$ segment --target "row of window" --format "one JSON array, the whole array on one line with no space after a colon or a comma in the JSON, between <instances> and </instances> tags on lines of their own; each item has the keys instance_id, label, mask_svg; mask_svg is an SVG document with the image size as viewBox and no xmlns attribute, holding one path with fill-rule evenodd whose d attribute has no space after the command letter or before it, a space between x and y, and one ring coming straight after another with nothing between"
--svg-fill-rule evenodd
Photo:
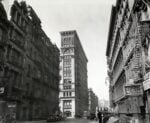
<instances>
[{"instance_id":1,"label":"row of window","mask_svg":"<svg viewBox=\"0 0 150 123\"><path fill-rule=\"evenodd\" d=\"M19 33L14 30L10 30L10 34L11 40L12 38L16 45L17 44L19 46L24 47L25 43L25 42L23 38Z\"/></svg>"},{"instance_id":2,"label":"row of window","mask_svg":"<svg viewBox=\"0 0 150 123\"><path fill-rule=\"evenodd\" d=\"M63 52L63 54L70 54L74 52L74 49L65 49Z\"/></svg>"},{"instance_id":3,"label":"row of window","mask_svg":"<svg viewBox=\"0 0 150 123\"><path fill-rule=\"evenodd\" d=\"M71 65L71 56L64 56L64 63L63 61L64 65L64 66L69 65Z\"/></svg>"},{"instance_id":4,"label":"row of window","mask_svg":"<svg viewBox=\"0 0 150 123\"><path fill-rule=\"evenodd\" d=\"M23 64L23 55L20 55L22 54L18 51L14 49L10 48L8 48L8 54L7 55L8 61L17 66L20 66L20 68Z\"/></svg>"},{"instance_id":5,"label":"row of window","mask_svg":"<svg viewBox=\"0 0 150 123\"><path fill-rule=\"evenodd\" d=\"M63 95L65 97L71 97L72 96L72 92L64 92Z\"/></svg>"},{"instance_id":6,"label":"row of window","mask_svg":"<svg viewBox=\"0 0 150 123\"><path fill-rule=\"evenodd\" d=\"M71 65L71 61L64 61L64 66Z\"/></svg>"},{"instance_id":7,"label":"row of window","mask_svg":"<svg viewBox=\"0 0 150 123\"><path fill-rule=\"evenodd\" d=\"M12 9L12 17L15 22L16 23L20 26L25 29L27 26L26 27L27 23L26 22L19 12L14 9L13 11Z\"/></svg>"},{"instance_id":8,"label":"row of window","mask_svg":"<svg viewBox=\"0 0 150 123\"><path fill-rule=\"evenodd\" d=\"M71 37L67 37L63 39L62 44L63 47L72 46L73 44L73 40L72 42Z\"/></svg>"},{"instance_id":9,"label":"row of window","mask_svg":"<svg viewBox=\"0 0 150 123\"><path fill-rule=\"evenodd\" d=\"M64 100L63 103L64 106L71 106L72 105L72 101L70 100Z\"/></svg>"},{"instance_id":10,"label":"row of window","mask_svg":"<svg viewBox=\"0 0 150 123\"><path fill-rule=\"evenodd\" d=\"M71 89L71 85L65 85L63 86L64 90Z\"/></svg>"},{"instance_id":11,"label":"row of window","mask_svg":"<svg viewBox=\"0 0 150 123\"><path fill-rule=\"evenodd\" d=\"M69 66L65 67L64 68L64 77L71 77L71 67Z\"/></svg>"},{"instance_id":12,"label":"row of window","mask_svg":"<svg viewBox=\"0 0 150 123\"><path fill-rule=\"evenodd\" d=\"M64 79L64 84L71 84L71 79Z\"/></svg>"},{"instance_id":13,"label":"row of window","mask_svg":"<svg viewBox=\"0 0 150 123\"><path fill-rule=\"evenodd\" d=\"M41 78L41 71L36 68L31 68L31 65L29 63L28 65L27 68L28 66L27 71L27 76L30 77L33 73L32 72L34 71L34 77L39 78Z\"/></svg>"},{"instance_id":14,"label":"row of window","mask_svg":"<svg viewBox=\"0 0 150 123\"><path fill-rule=\"evenodd\" d=\"M116 52L119 47L119 43L122 39L123 41L125 37L125 33L127 28L129 24L129 14L130 10L128 1L126 2L127 1L122 1L120 4L119 12L117 16L116 23L114 30L115 34L117 34L113 37L116 41L114 45L112 60L110 61L115 62L114 59L115 61L114 57L115 59ZM123 34L123 35L120 34L124 33ZM120 25L120 29L119 27ZM116 38L114 37L116 36Z\"/></svg>"}]
</instances>

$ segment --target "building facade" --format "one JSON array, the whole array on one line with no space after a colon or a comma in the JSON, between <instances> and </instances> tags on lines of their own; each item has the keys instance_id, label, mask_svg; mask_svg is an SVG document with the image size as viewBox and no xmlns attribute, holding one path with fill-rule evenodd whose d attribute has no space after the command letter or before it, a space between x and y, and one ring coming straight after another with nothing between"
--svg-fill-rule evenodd
<instances>
[{"instance_id":1,"label":"building facade","mask_svg":"<svg viewBox=\"0 0 150 123\"><path fill-rule=\"evenodd\" d=\"M3 116L8 112L7 99L4 92L5 92L6 88L8 84L8 81L6 81L7 77L6 75L5 77L4 71L5 73L6 59L7 46L8 38L9 22L7 18L7 15L4 7L2 3L0 1L0 13L1 17L0 22L0 115Z\"/></svg>"},{"instance_id":2,"label":"building facade","mask_svg":"<svg viewBox=\"0 0 150 123\"><path fill-rule=\"evenodd\" d=\"M143 80L147 70L148 70L148 62L146 61L148 57L148 50L146 42L148 36L149 28L149 1L145 0L117 0L116 5L112 7L108 37L107 48L106 52L108 67L108 74L110 81L110 105L114 108L115 112L128 116L137 120L142 123L144 123L147 121L143 115L145 115L146 111L145 99L145 95L143 91Z\"/></svg>"},{"instance_id":3,"label":"building facade","mask_svg":"<svg viewBox=\"0 0 150 123\"><path fill-rule=\"evenodd\" d=\"M89 88L88 91L88 101L89 99L88 104L88 112L91 114L95 114L96 112L97 107L98 109L98 98L91 88Z\"/></svg>"},{"instance_id":4,"label":"building facade","mask_svg":"<svg viewBox=\"0 0 150 123\"><path fill-rule=\"evenodd\" d=\"M139 23L139 31L141 32L139 37L141 40L141 46L142 44L141 48L142 58L143 63L142 61L143 73L143 88L144 92L143 97L144 102L143 115L143 119L145 119L145 122L143 123L149 123L150 121L150 106L149 108L150 102L150 75L149 77L150 73L150 58L149 60L150 56L149 48L150 44L149 46L150 38L149 39L150 31L150 2L147 0L142 0L144 1L140 1L136 4L139 5L139 4L143 5L142 9L137 9L137 10L139 17L140 22Z\"/></svg>"},{"instance_id":5,"label":"building facade","mask_svg":"<svg viewBox=\"0 0 150 123\"><path fill-rule=\"evenodd\" d=\"M88 97L87 70L87 63L88 61L82 46L79 38L76 32L77 31L63 31L65 32L61 32L61 52L60 61L61 59L60 66L60 73L61 77L60 86L60 92L59 96L60 100L60 108L64 115L69 118L79 117L83 116L84 112L86 112L88 109Z\"/></svg>"},{"instance_id":6,"label":"building facade","mask_svg":"<svg viewBox=\"0 0 150 123\"><path fill-rule=\"evenodd\" d=\"M18 2L15 0L11 6L10 13L10 21L9 19L10 25L8 31L8 39L6 47L5 63L4 70L3 74L1 74L4 79L5 83L4 94L4 98L6 98L7 106L9 110L6 115L12 118L12 116L18 120L26 120L45 119L50 114L54 114L58 110L59 100L59 50L56 45L53 44L45 33L41 26L41 22L39 18L31 6L27 6L25 2Z\"/></svg>"},{"instance_id":7,"label":"building facade","mask_svg":"<svg viewBox=\"0 0 150 123\"><path fill-rule=\"evenodd\" d=\"M24 77L24 82L26 89L26 94L24 97L28 105L28 111L26 112L29 112L28 117L29 119L33 119L46 118L48 114L53 114L60 109L58 108L59 102L59 50L56 45L52 44L52 43L49 38L45 33L41 26L41 21L36 13L31 6L28 6L28 17L29 15L28 31L26 43L25 61L24 68L25 66Z\"/></svg>"}]
</instances>

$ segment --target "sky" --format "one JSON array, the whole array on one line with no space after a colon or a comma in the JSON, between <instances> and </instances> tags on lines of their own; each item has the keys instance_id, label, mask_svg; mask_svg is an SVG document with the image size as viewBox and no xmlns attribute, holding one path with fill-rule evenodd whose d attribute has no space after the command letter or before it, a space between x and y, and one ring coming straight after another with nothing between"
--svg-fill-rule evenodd
<instances>
[{"instance_id":1,"label":"sky","mask_svg":"<svg viewBox=\"0 0 150 123\"><path fill-rule=\"evenodd\" d=\"M100 99L109 99L109 93L108 86L105 82L105 78L107 77L107 65L105 53L106 52L107 38L108 33L110 16L111 8L112 4L115 4L116 0L24 0L28 3L27 4L31 5L38 15L42 22L42 27L46 33L53 43L57 43L55 44L60 48L61 39L60 35L60 31L72 30L76 30L80 39L82 45L88 59L88 87L92 88L93 90L99 98Z\"/></svg>"}]
</instances>

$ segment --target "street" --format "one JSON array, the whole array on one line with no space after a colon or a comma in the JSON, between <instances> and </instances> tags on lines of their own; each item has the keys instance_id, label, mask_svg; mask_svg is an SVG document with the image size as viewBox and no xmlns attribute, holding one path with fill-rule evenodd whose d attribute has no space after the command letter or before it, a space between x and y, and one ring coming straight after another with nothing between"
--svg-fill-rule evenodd
<instances>
[{"instance_id":1,"label":"street","mask_svg":"<svg viewBox=\"0 0 150 123\"><path fill-rule=\"evenodd\" d=\"M69 120L68 120L57 122L54 123L98 123L98 121L91 120L81 119L71 119ZM49 121L49 123L50 123L50 122Z\"/></svg>"},{"instance_id":2,"label":"street","mask_svg":"<svg viewBox=\"0 0 150 123\"><path fill-rule=\"evenodd\" d=\"M41 1L31 0L0 0L0 123L97 123L101 122L106 123L150 123L150 0L45 0ZM98 121L88 119L100 119Z\"/></svg>"}]
</instances>

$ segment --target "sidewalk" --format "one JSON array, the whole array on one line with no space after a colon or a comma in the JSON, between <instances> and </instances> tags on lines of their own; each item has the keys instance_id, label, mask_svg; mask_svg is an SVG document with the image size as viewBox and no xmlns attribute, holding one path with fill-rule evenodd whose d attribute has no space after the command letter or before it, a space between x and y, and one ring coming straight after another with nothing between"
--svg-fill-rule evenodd
<instances>
[{"instance_id":1,"label":"sidewalk","mask_svg":"<svg viewBox=\"0 0 150 123\"><path fill-rule=\"evenodd\" d=\"M16 123L47 123L46 120L42 120L40 121L16 121Z\"/></svg>"}]
</instances>

